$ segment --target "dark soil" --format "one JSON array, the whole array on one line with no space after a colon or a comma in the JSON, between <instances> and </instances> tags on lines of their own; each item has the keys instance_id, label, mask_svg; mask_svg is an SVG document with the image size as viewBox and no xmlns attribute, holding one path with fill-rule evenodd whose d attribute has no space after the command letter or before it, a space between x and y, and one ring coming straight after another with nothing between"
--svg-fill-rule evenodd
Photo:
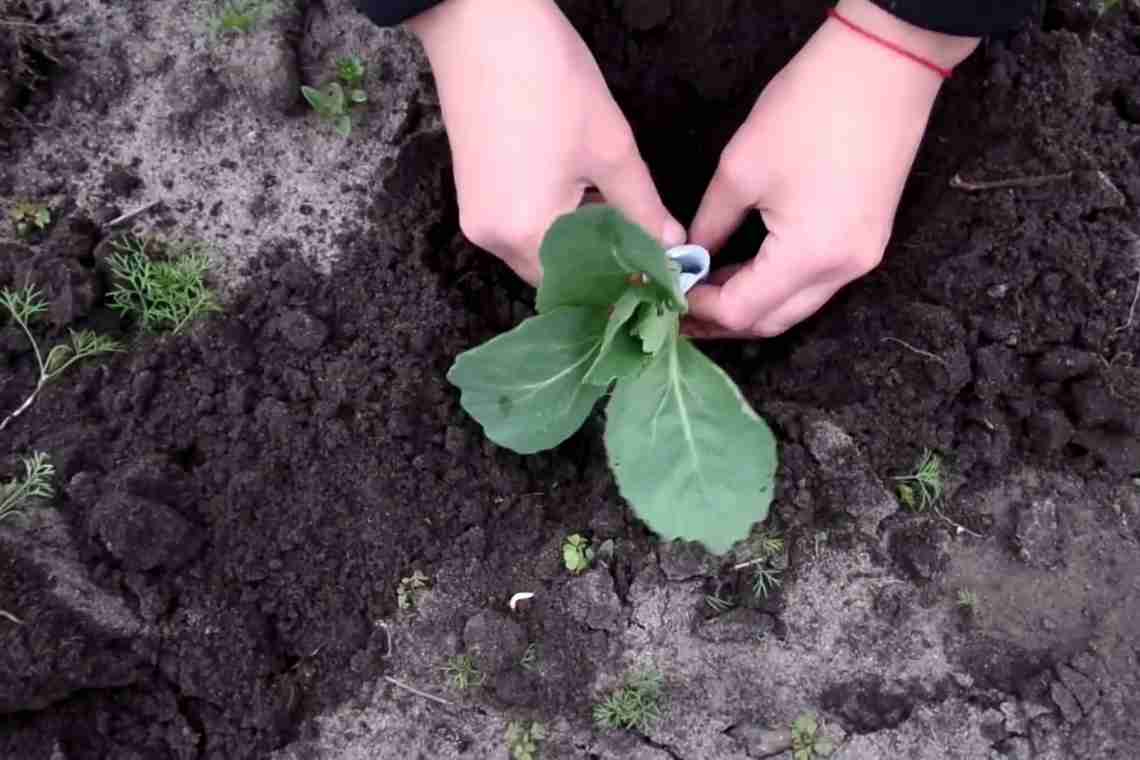
<instances>
[{"instance_id":1,"label":"dark soil","mask_svg":"<svg viewBox=\"0 0 1140 760\"><path fill-rule=\"evenodd\" d=\"M455 355L527 316L532 297L498 264L459 239L445 142L437 133L414 134L365 212L381 233L341 230L342 257L329 277L303 267L295 241L264 251L226 312L183 336L138 339L129 354L86 363L46 392L34 409L5 432L2 476L15 475L23 452L47 450L58 468L59 508L97 585L129 600L145 631L133 639L116 638L43 601L49 578L0 546L0 608L19 612L26 625L0 629L0 758L46 759L55 743L68 758L261 758L299 736L307 718L352 697L383 674L388 643L373 623L395 613L397 583L415 567L433 576L465 566L470 599L487 600L517 577L567 583L541 552L570 531L623 540L627 548L614 572L620 594L652 546L651 537L618 504L595 423L555 452L523 458L490 446L443 377ZM1103 22L1094 41L1061 29L992 42L947 86L884 265L790 334L765 343L708 347L776 427L783 450L776 518L796 535L835 523L846 507L840 498L803 500L800 491L821 492L803 437L806 417L824 411L859 442L880 474L899 474L927 447L951 454L950 467L966 490L1025 463L1059 467L1101 490L1140 473L1140 313L1129 319L1140 270L1136 209L1140 199L1140 130L1134 105L1140 88L1140 17L1122 12ZM716 1L665 13L651 3L565 2L631 118L670 207L689 217L724 145L762 86L819 22L822 4ZM131 334L102 304L107 284L93 228L72 218L37 245L3 247L0 286L32 280L53 300L48 340L89 325ZM494 683L497 703L538 705L549 714L584 709L583 696L560 688L560 676L589 682L600 626L574 627L539 615L527 625L550 659L548 678ZM15 407L33 385L33 358L12 325L0 328L1 409ZM852 714L847 696L831 694L837 717L856 732L896 724L911 705L885 696ZM1064 173L1064 178L1033 186L971 193L949 187L954 173L974 182ZM962 498L950 515L978 533L995 528ZM917 530L896 558L908 573L926 538ZM988 653L996 668L1026 673L1001 650ZM760 239L756 224L738 238L738 254ZM1028 666L1038 672L1054 664L1047 654Z\"/></svg>"}]
</instances>

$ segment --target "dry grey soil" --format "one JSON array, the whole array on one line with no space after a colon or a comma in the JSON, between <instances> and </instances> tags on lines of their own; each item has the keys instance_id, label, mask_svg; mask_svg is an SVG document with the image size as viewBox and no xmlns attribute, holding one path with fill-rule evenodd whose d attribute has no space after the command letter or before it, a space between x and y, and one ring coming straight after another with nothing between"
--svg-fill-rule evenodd
<instances>
[{"instance_id":1,"label":"dry grey soil","mask_svg":"<svg viewBox=\"0 0 1140 760\"><path fill-rule=\"evenodd\" d=\"M0 605L23 622L0 621L0 757L22 760L506 758L506 724L519 719L546 724L542 757L713 760L789 755L786 729L799 714L817 713L842 758L1135 758L1140 756L1140 312L1140 6L1132 0L1098 21L1080 2L1056 2L1016 37L989 42L944 90L885 262L808 322L776 341L708 348L776 428L783 457L771 526L786 537L782 586L765 599L752 596L748 545L729 558L710 557L690 545L658 545L622 503L607 471L596 419L558 451L523 459L485 443L443 377L454 355L527 316L533 296L459 236L446 142L424 60L403 33L374 30L343 2L281 3L282 15L245 38L205 41L200 3L70 0L43 14L11 0L0 7L58 32L65 55L33 61L44 75L33 92L12 84L13 26L0 26L7 131L0 185L6 204L29 197L52 205L51 230L0 246L0 286L35 281L53 301L44 340L89 326L132 340L130 353L83 364L0 437L0 476L16 475L21 455L44 450L56 465L56 498L0 528ZM724 144L762 86L821 20L824 3L709 0L699 3L566 1L633 123L670 206L689 216ZM178 337L143 337L106 307L108 218L159 199L132 227L163 238L192 236L212 244L227 291L226 309ZM368 58L370 104L350 140L340 140L305 112L296 84L320 81L336 56L354 50ZM590 708L631 670L653 667L665 677L663 717L642 733L595 729ZM942 453L950 475L941 515L903 510L892 485L926 447ZM32 355L13 325L0 325L0 408L13 408L33 384ZM614 557L577 578L560 567L559 542L573 531L614 543ZM450 655L471 653L486 680L459 692L441 671ZM414 611L397 609L396 584L417 569L432 579ZM951 187L952 176L1000 185L972 191ZM972 614L955 603L965 589L978 595ZM744 252L761 234L755 223L735 246ZM511 612L507 599L523 590L537 595ZM717 612L704 601L712 593L734 606Z\"/></svg>"}]
</instances>

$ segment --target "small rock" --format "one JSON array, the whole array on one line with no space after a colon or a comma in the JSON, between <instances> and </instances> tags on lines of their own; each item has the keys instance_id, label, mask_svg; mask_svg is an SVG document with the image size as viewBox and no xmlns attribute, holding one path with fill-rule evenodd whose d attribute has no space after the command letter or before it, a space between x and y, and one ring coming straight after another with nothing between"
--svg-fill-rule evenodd
<instances>
[{"instance_id":1,"label":"small rock","mask_svg":"<svg viewBox=\"0 0 1140 760\"><path fill-rule=\"evenodd\" d=\"M1050 694L1053 701L1060 710L1066 721L1070 723L1079 723L1083 717L1077 701L1071 692L1061 682L1053 682Z\"/></svg>"},{"instance_id":2,"label":"small rock","mask_svg":"<svg viewBox=\"0 0 1140 760\"><path fill-rule=\"evenodd\" d=\"M298 309L293 309L286 312L276 319L274 325L277 332L296 350L302 353L312 353L318 350L328 339L330 331L325 323L305 311Z\"/></svg>"},{"instance_id":3,"label":"small rock","mask_svg":"<svg viewBox=\"0 0 1140 760\"><path fill-rule=\"evenodd\" d=\"M620 631L623 612L622 603L615 592L611 576L603 569L594 569L572 582L566 587L567 601L569 613L574 619L592 629L613 632Z\"/></svg>"},{"instance_id":4,"label":"small rock","mask_svg":"<svg viewBox=\"0 0 1140 760\"><path fill-rule=\"evenodd\" d=\"M467 652L473 656L479 667L485 674L494 675L514 666L519 663L527 647L527 636L521 625L502 614L491 610L484 610L469 618L465 624L463 638Z\"/></svg>"},{"instance_id":5,"label":"small rock","mask_svg":"<svg viewBox=\"0 0 1140 760\"><path fill-rule=\"evenodd\" d=\"M874 472L852 437L838 426L826 419L816 419L808 423L804 438L809 451L819 464L824 486L817 492L833 510L846 512L856 518L864 532L876 536L881 520L899 509L894 498Z\"/></svg>"},{"instance_id":6,"label":"small rock","mask_svg":"<svg viewBox=\"0 0 1140 760\"><path fill-rule=\"evenodd\" d=\"M793 737L790 729L771 729L765 726L748 723L733 726L727 733L730 737L745 745L747 754L753 758L763 758L775 756L792 748Z\"/></svg>"},{"instance_id":7,"label":"small rock","mask_svg":"<svg viewBox=\"0 0 1140 760\"><path fill-rule=\"evenodd\" d=\"M1088 714L1100 699L1100 692L1098 688L1089 678L1070 667L1062 664L1056 667L1057 675L1070 693L1074 695L1084 713Z\"/></svg>"},{"instance_id":8,"label":"small rock","mask_svg":"<svg viewBox=\"0 0 1140 760\"><path fill-rule=\"evenodd\" d=\"M1022 505L1018 513L1016 541L1022 559L1031 565L1046 568L1052 567L1062 560L1062 544L1059 531L1057 506L1053 499L1047 497L1032 500Z\"/></svg>"},{"instance_id":9,"label":"small rock","mask_svg":"<svg viewBox=\"0 0 1140 760\"><path fill-rule=\"evenodd\" d=\"M101 539L106 549L126 567L133 570L146 571L158 568L175 569L195 554L201 539L199 531L176 511L163 503L125 493L117 493L101 499L89 516L89 529Z\"/></svg>"},{"instance_id":10,"label":"small rock","mask_svg":"<svg viewBox=\"0 0 1140 760\"><path fill-rule=\"evenodd\" d=\"M1048 381L1065 381L1088 374L1096 368L1098 361L1097 356L1092 353L1065 346L1055 349L1044 355L1039 361L1035 369L1036 374L1040 379Z\"/></svg>"}]
</instances>

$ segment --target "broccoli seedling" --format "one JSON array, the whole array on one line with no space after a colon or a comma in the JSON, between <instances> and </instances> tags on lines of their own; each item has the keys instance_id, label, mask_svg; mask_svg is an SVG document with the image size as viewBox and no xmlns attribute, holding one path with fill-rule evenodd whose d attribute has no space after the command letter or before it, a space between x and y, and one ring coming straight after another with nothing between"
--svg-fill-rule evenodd
<instances>
[{"instance_id":1,"label":"broccoli seedling","mask_svg":"<svg viewBox=\"0 0 1140 760\"><path fill-rule=\"evenodd\" d=\"M831 755L833 748L831 740L820 733L818 721L814 715L804 714L794 721L792 727L793 743L792 747L794 760L813 760Z\"/></svg>"},{"instance_id":2,"label":"broccoli seedling","mask_svg":"<svg viewBox=\"0 0 1140 760\"><path fill-rule=\"evenodd\" d=\"M644 732L661 717L661 703L663 696L663 679L659 673L648 671L633 675L619 688L594 707L593 715L596 726L604 729L633 730Z\"/></svg>"},{"instance_id":3,"label":"broccoli seedling","mask_svg":"<svg viewBox=\"0 0 1140 760\"><path fill-rule=\"evenodd\" d=\"M557 447L581 427L599 400L613 388L606 410L605 447L619 490L641 519L664 541L681 538L702 543L711 553L723 554L767 514L773 495L777 456L775 436L724 372L680 334L680 318L688 310L677 272L669 266L665 250L647 233L610 208L594 204L558 219L546 234L540 252L544 275L537 297L537 316L457 358L447 377L461 392L461 404L494 443L524 455Z\"/></svg>"},{"instance_id":4,"label":"broccoli seedling","mask_svg":"<svg viewBox=\"0 0 1140 760\"><path fill-rule=\"evenodd\" d=\"M302 95L322 119L331 123L337 133L346 138L351 134L353 124L352 109L368 102L367 94L363 88L363 81L366 71L366 65L360 57L354 55L338 59L336 64L337 78L319 88L308 86L301 86Z\"/></svg>"},{"instance_id":5,"label":"broccoli seedling","mask_svg":"<svg viewBox=\"0 0 1140 760\"><path fill-rule=\"evenodd\" d=\"M967 613L974 613L977 609L979 601L978 595L974 591L967 589L963 589L958 592L956 603L958 607Z\"/></svg>"},{"instance_id":6,"label":"broccoli seedling","mask_svg":"<svg viewBox=\"0 0 1140 760\"><path fill-rule=\"evenodd\" d=\"M194 243L172 244L167 261L155 259L147 251L152 241L142 238L128 237L113 242L112 247L116 252L108 260L115 286L110 295L112 310L136 320L145 331L179 333L191 322L209 313L222 311L216 295L206 282L209 261L201 245Z\"/></svg>"},{"instance_id":7,"label":"broccoli seedling","mask_svg":"<svg viewBox=\"0 0 1140 760\"><path fill-rule=\"evenodd\" d=\"M539 756L539 744L546 736L545 729L541 723L534 721L513 721L508 724L507 735L507 746L512 760L536 760Z\"/></svg>"},{"instance_id":8,"label":"broccoli seedling","mask_svg":"<svg viewBox=\"0 0 1140 760\"><path fill-rule=\"evenodd\" d=\"M399 609L410 610L415 608L417 599L417 592L428 588L429 578L419 570L415 570L412 575L401 579L397 587L397 600Z\"/></svg>"},{"instance_id":9,"label":"broccoli seedling","mask_svg":"<svg viewBox=\"0 0 1140 760\"><path fill-rule=\"evenodd\" d=\"M78 361L103 354L121 351L120 345L113 339L88 331L70 332L70 342L54 346L45 356L31 329L31 323L48 310L48 304L37 289L30 285L20 290L0 290L0 304L23 331L32 348L38 369L38 378L35 388L20 406L0 421L0 430L4 429L32 405L44 387Z\"/></svg>"},{"instance_id":10,"label":"broccoli seedling","mask_svg":"<svg viewBox=\"0 0 1140 760\"><path fill-rule=\"evenodd\" d=\"M568 571L574 575L579 575L589 569L594 559L594 552L588 539L579 534L573 534L566 539L562 546L563 563Z\"/></svg>"},{"instance_id":11,"label":"broccoli seedling","mask_svg":"<svg viewBox=\"0 0 1140 760\"><path fill-rule=\"evenodd\" d=\"M16 233L20 237L27 237L38 231L43 231L50 225L52 217L50 209L47 205L28 202L19 202L8 213Z\"/></svg>"}]
</instances>

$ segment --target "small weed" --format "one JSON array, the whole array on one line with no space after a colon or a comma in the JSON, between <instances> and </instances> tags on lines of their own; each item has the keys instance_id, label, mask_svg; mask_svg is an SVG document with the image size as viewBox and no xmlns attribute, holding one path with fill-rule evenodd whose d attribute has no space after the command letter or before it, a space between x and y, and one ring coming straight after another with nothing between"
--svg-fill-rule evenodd
<instances>
[{"instance_id":1,"label":"small weed","mask_svg":"<svg viewBox=\"0 0 1140 760\"><path fill-rule=\"evenodd\" d=\"M301 90L303 96L321 118L331 123L337 133L347 138L351 133L353 123L351 113L355 107L368 102L367 94L363 88L363 81L366 71L366 65L360 57L355 55L341 58L336 62L337 78L319 88L302 85Z\"/></svg>"},{"instance_id":2,"label":"small weed","mask_svg":"<svg viewBox=\"0 0 1140 760\"><path fill-rule=\"evenodd\" d=\"M768 565L757 565L753 571L753 580L752 589L754 597L759 600L767 598L774 589L781 586L781 580L779 576L783 572L780 568Z\"/></svg>"},{"instance_id":3,"label":"small weed","mask_svg":"<svg viewBox=\"0 0 1140 760\"><path fill-rule=\"evenodd\" d=\"M513 721L508 724L507 733L507 746L512 760L536 760L539 756L539 743L546 738L545 729L541 723L534 721Z\"/></svg>"},{"instance_id":4,"label":"small weed","mask_svg":"<svg viewBox=\"0 0 1140 760\"><path fill-rule=\"evenodd\" d=\"M579 534L573 534L566 539L562 546L563 563L568 571L574 575L579 575L589 569L594 559L594 552L590 545L590 540Z\"/></svg>"},{"instance_id":5,"label":"small weed","mask_svg":"<svg viewBox=\"0 0 1140 760\"><path fill-rule=\"evenodd\" d=\"M735 603L716 594L709 594L704 597L706 605L716 613L721 614L735 608Z\"/></svg>"},{"instance_id":6,"label":"small weed","mask_svg":"<svg viewBox=\"0 0 1140 760\"><path fill-rule=\"evenodd\" d=\"M965 612L970 613L976 612L979 603L979 599L975 591L967 589L963 589L958 591L957 600L957 606Z\"/></svg>"},{"instance_id":7,"label":"small weed","mask_svg":"<svg viewBox=\"0 0 1140 760\"><path fill-rule=\"evenodd\" d=\"M200 243L178 243L170 245L167 260L158 260L149 256L148 247L153 241L141 238L128 237L111 243L115 252L108 260L116 285L111 294L111 309L136 319L144 330L151 332L167 331L177 334L192 321L209 313L222 311L215 292L205 283L209 262Z\"/></svg>"},{"instance_id":8,"label":"small weed","mask_svg":"<svg viewBox=\"0 0 1140 760\"><path fill-rule=\"evenodd\" d=\"M540 667L540 649L537 643L532 642L527 647L520 661L521 667L529 672L534 672Z\"/></svg>"},{"instance_id":9,"label":"small weed","mask_svg":"<svg viewBox=\"0 0 1140 760\"><path fill-rule=\"evenodd\" d=\"M30 327L33 321L48 310L48 305L38 290L30 285L20 290L0 290L0 304L23 331L33 349L39 372L39 377L35 388L19 407L0 422L0 431L5 428L32 405L44 387L78 361L98 355L123 350L115 340L88 331L70 332L70 343L56 345L45 356Z\"/></svg>"},{"instance_id":10,"label":"small weed","mask_svg":"<svg viewBox=\"0 0 1140 760\"><path fill-rule=\"evenodd\" d=\"M37 499L48 499L53 496L54 491L50 481L54 474L54 467L47 460L47 455L41 452L35 452L31 457L23 460L25 475L0 486L0 523L8 518L25 514L30 502Z\"/></svg>"},{"instance_id":11,"label":"small weed","mask_svg":"<svg viewBox=\"0 0 1140 760\"><path fill-rule=\"evenodd\" d=\"M55 492L50 482L54 474L54 468L47 460L47 455L41 452L35 452L30 459L24 459L23 464L25 472L23 478L17 478L0 486L0 523L8 518L24 515L33 500L51 498ZM0 608L0 616L18 625L24 624L19 618Z\"/></svg>"},{"instance_id":12,"label":"small weed","mask_svg":"<svg viewBox=\"0 0 1140 760\"><path fill-rule=\"evenodd\" d=\"M624 685L615 691L594 707L593 716L596 725L600 728L645 731L661 717L661 703L663 695L663 678L658 672L646 671L634 675L627 679Z\"/></svg>"},{"instance_id":13,"label":"small weed","mask_svg":"<svg viewBox=\"0 0 1140 760\"><path fill-rule=\"evenodd\" d=\"M829 756L834 749L831 740L820 733L818 721L813 714L804 714L797 718L792 725L793 743L792 747L794 760L811 760Z\"/></svg>"},{"instance_id":14,"label":"small weed","mask_svg":"<svg viewBox=\"0 0 1140 760\"><path fill-rule=\"evenodd\" d=\"M262 21L273 17L279 10L277 0L226 0L208 20L207 24L211 34L215 39L230 35L248 34Z\"/></svg>"},{"instance_id":15,"label":"small weed","mask_svg":"<svg viewBox=\"0 0 1140 760\"><path fill-rule=\"evenodd\" d=\"M899 484L897 488L899 499L908 510L923 512L936 507L942 498L944 489L941 457L925 448L912 474L892 478Z\"/></svg>"},{"instance_id":16,"label":"small weed","mask_svg":"<svg viewBox=\"0 0 1140 760\"><path fill-rule=\"evenodd\" d=\"M397 588L398 609L409 610L416 609L417 592L427 589L429 584L429 578L419 570L415 570L411 576L401 578Z\"/></svg>"},{"instance_id":17,"label":"small weed","mask_svg":"<svg viewBox=\"0 0 1140 760\"><path fill-rule=\"evenodd\" d=\"M473 686L481 686L485 681L485 676L479 669L477 664L472 656L468 654L450 656L444 669L449 682L453 687L459 690L465 690Z\"/></svg>"},{"instance_id":18,"label":"small weed","mask_svg":"<svg viewBox=\"0 0 1140 760\"><path fill-rule=\"evenodd\" d=\"M24 201L16 203L9 212L9 218L13 225L16 234L20 237L27 237L38 231L46 230L52 219L51 210L47 205Z\"/></svg>"}]
</instances>

